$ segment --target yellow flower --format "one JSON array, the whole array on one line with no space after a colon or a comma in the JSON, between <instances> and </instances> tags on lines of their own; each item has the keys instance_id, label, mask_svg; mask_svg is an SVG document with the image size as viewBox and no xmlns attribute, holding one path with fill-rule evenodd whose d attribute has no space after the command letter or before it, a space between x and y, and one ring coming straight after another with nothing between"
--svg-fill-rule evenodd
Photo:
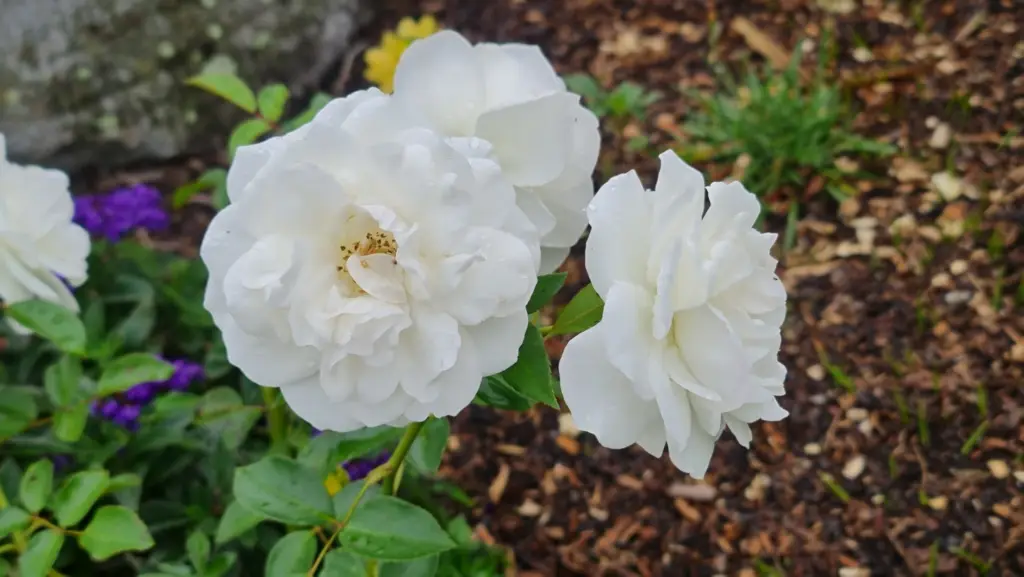
<instances>
[{"instance_id":1,"label":"yellow flower","mask_svg":"<svg viewBox=\"0 0 1024 577\"><path fill-rule=\"evenodd\" d=\"M428 14L420 18L418 21L408 17L402 19L395 30L398 36L411 41L417 39L428 37L438 31L438 25L436 20L433 16Z\"/></svg>"},{"instance_id":2,"label":"yellow flower","mask_svg":"<svg viewBox=\"0 0 1024 577\"><path fill-rule=\"evenodd\" d=\"M413 41L430 36L439 30L437 20L431 15L425 15L418 20L408 17L402 19L398 24L395 31L388 31L383 34L380 44L368 50L364 56L366 66L364 77L367 81L377 85L383 92L389 93L393 91L393 81L396 67L403 53Z\"/></svg>"},{"instance_id":3,"label":"yellow flower","mask_svg":"<svg viewBox=\"0 0 1024 577\"><path fill-rule=\"evenodd\" d=\"M342 490L349 481L348 475L344 468L338 466L336 471L328 475L324 482L324 486L328 493L332 497Z\"/></svg>"}]
</instances>

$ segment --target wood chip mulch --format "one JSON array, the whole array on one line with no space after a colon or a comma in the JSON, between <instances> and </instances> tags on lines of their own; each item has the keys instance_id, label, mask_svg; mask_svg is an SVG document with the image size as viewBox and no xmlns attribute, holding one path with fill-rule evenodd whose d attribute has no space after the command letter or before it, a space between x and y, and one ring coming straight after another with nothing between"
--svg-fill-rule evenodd
<instances>
[{"instance_id":1,"label":"wood chip mulch","mask_svg":"<svg viewBox=\"0 0 1024 577\"><path fill-rule=\"evenodd\" d=\"M785 404L792 417L781 423L760 425L749 453L725 435L704 482L696 482L640 450L608 451L551 409L513 415L474 407L457 420L444 473L481 498L474 514L479 538L512 547L521 577L563 575L742 576L1024 575L1024 292L1020 289L1024 272L1024 139L1020 131L1024 118L1024 8L1018 0L897 2L840 0L716 1L650 0L423 0L418 7L475 40L538 42L562 73L589 72L607 87L628 79L664 93L645 121L606 135L601 166L612 174L635 168L651 183L657 167L655 159L625 150L629 134L647 134L656 148L671 146L689 109L681 89L715 89L711 63L765 62L784 65L800 39L819 39L825 26L835 32L838 78L852 95L858 132L895 143L900 152L874 169L883 180L857 183L862 195L839 205L826 198L813 202L779 271L789 291L791 309L784 331L783 360L790 369ZM560 303L586 282L578 250ZM735 166L700 166L717 178L735 173ZM548 343L556 359L563 343Z\"/></svg>"}]
</instances>

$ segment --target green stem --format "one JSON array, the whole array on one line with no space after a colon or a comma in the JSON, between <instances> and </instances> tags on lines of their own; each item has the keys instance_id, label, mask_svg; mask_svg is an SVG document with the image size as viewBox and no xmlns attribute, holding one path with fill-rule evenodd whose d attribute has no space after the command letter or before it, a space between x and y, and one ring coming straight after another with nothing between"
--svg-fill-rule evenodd
<instances>
[{"instance_id":1,"label":"green stem","mask_svg":"<svg viewBox=\"0 0 1024 577\"><path fill-rule=\"evenodd\" d=\"M417 436L424 426L424 422L417 422L409 425L395 450L388 461L374 469L367 475L363 485L353 501L341 522L341 526L346 525L351 518L368 488L378 483L382 483L382 489L388 493L392 493L394 489L393 477L403 462Z\"/></svg>"},{"instance_id":2,"label":"green stem","mask_svg":"<svg viewBox=\"0 0 1024 577\"><path fill-rule=\"evenodd\" d=\"M327 553L331 550L333 543L337 538L345 524L340 524L334 532L324 544L321 550L310 569L307 573L307 577L314 577L318 569L322 563Z\"/></svg>"},{"instance_id":3,"label":"green stem","mask_svg":"<svg viewBox=\"0 0 1024 577\"><path fill-rule=\"evenodd\" d=\"M28 531L33 532L40 527L44 527L58 533L74 537L80 536L82 532L62 528L52 523L46 519L37 515L33 515L32 518L33 522Z\"/></svg>"},{"instance_id":4,"label":"green stem","mask_svg":"<svg viewBox=\"0 0 1024 577\"><path fill-rule=\"evenodd\" d=\"M412 445L425 424L425 422L417 422L409 425L395 450L382 468L386 468L386 473L382 480L382 490L392 495L396 491L395 476L399 469Z\"/></svg>"},{"instance_id":5,"label":"green stem","mask_svg":"<svg viewBox=\"0 0 1024 577\"><path fill-rule=\"evenodd\" d=\"M425 423L420 421L409 425L406 429L398 445L387 462L372 470L365 479L363 484L343 518L324 546L307 575L312 577L316 572L334 541L351 519L365 494L370 487L383 482L383 488L387 493L392 493L395 486L393 478L400 468L411 447ZM372 561L367 564L368 577L379 577L376 561Z\"/></svg>"},{"instance_id":6,"label":"green stem","mask_svg":"<svg viewBox=\"0 0 1024 577\"><path fill-rule=\"evenodd\" d=\"M354 499L352 504L347 511L340 524L340 528L346 526L355 512L357 506L369 488L375 484L378 480L373 478L373 471L367 477L359 491Z\"/></svg>"},{"instance_id":7,"label":"green stem","mask_svg":"<svg viewBox=\"0 0 1024 577\"><path fill-rule=\"evenodd\" d=\"M379 564L377 560L369 560L366 564L366 577L379 577Z\"/></svg>"},{"instance_id":8,"label":"green stem","mask_svg":"<svg viewBox=\"0 0 1024 577\"><path fill-rule=\"evenodd\" d=\"M288 453L287 444L287 426L288 422L285 404L280 400L280 393L276 388L264 387L261 392L264 402L271 441L271 453L284 454Z\"/></svg>"},{"instance_id":9,"label":"green stem","mask_svg":"<svg viewBox=\"0 0 1024 577\"><path fill-rule=\"evenodd\" d=\"M12 539L15 549L20 553L24 551L27 547L27 540L22 531L12 532ZM0 510L7 508L10 504L1 486L0 489Z\"/></svg>"}]
</instances>

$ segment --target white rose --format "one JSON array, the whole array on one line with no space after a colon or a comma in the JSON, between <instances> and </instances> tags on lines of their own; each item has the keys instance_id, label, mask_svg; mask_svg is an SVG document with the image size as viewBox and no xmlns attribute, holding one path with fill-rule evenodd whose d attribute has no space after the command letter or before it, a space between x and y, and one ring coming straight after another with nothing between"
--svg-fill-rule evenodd
<instances>
[{"instance_id":1,"label":"white rose","mask_svg":"<svg viewBox=\"0 0 1024 577\"><path fill-rule=\"evenodd\" d=\"M280 387L285 400L298 415L320 430L348 431L365 426L394 425L457 413L472 401L484 376L502 371L514 363L528 322L525 306L535 285L539 246L536 232L515 205L515 193L492 160L466 157L442 137L405 116L386 95L371 89L332 102L307 125L291 134L239 149L228 176L229 205L213 219L200 251L210 275L204 303L222 332L230 362L260 386ZM484 142L458 142L460 149L488 151Z\"/></svg>"},{"instance_id":2,"label":"white rose","mask_svg":"<svg viewBox=\"0 0 1024 577\"><path fill-rule=\"evenodd\" d=\"M710 207L705 215L704 179L672 152L664 152L655 191L645 190L635 172L616 176L600 189L587 211L592 229L586 246L586 266L595 290L606 301L602 321L569 342L560 361L561 384L566 402L580 428L594 434L602 445L618 449L637 443L652 455L661 456L667 441L672 462L682 471L701 478L707 470L716 440L727 425L742 446L750 446L750 422L780 420L787 415L774 398L784 394L785 367L777 361L787 294L774 272L777 262L768 253L777 235L758 233L753 227L760 210L759 201L739 183L713 183L707 188Z\"/></svg>"},{"instance_id":3,"label":"white rose","mask_svg":"<svg viewBox=\"0 0 1024 577\"><path fill-rule=\"evenodd\" d=\"M566 91L566 87L538 47L520 44L471 44L455 31L442 31L412 44L403 54L395 72L394 97L427 118L436 129L449 136L475 136L489 141L505 174L516 188L518 204L541 234L542 258L540 273L552 272L559 266L585 229L587 223L585 210L594 193L592 177L600 147L600 135L597 118L580 104L580 96Z\"/></svg>"},{"instance_id":4,"label":"white rose","mask_svg":"<svg viewBox=\"0 0 1024 577\"><path fill-rule=\"evenodd\" d=\"M7 160L5 138L0 133L0 300L9 303L41 298L59 304L78 312L78 303L69 289L59 278L63 277L72 286L80 286L87 279L87 260L90 250L90 238L85 230L72 222L74 208L67 175L59 170L13 164ZM26 332L25 328L12 322L12 326L19 332Z\"/></svg>"}]
</instances>

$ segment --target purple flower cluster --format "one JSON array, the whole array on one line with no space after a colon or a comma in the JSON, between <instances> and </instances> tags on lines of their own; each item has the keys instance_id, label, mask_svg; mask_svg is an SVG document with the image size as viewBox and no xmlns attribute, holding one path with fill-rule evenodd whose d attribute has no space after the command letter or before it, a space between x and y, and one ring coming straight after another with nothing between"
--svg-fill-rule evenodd
<instances>
[{"instance_id":1,"label":"purple flower cluster","mask_svg":"<svg viewBox=\"0 0 1024 577\"><path fill-rule=\"evenodd\" d=\"M112 242L119 240L125 233L138 228L154 231L161 231L169 226L169 216L163 205L162 196L156 188L145 184L139 184L128 187L119 188L104 194L95 194L75 197L75 208L74 221L83 227L92 235L105 237Z\"/></svg>"},{"instance_id":2,"label":"purple flower cluster","mask_svg":"<svg viewBox=\"0 0 1024 577\"><path fill-rule=\"evenodd\" d=\"M174 367L174 372L168 380L140 383L115 396L93 402L91 406L92 414L133 431L138 429L139 424L138 420L143 408L155 399L160 394L171 391L185 391L190 385L204 377L204 372L201 365L186 360L179 359L170 362Z\"/></svg>"},{"instance_id":3,"label":"purple flower cluster","mask_svg":"<svg viewBox=\"0 0 1024 577\"><path fill-rule=\"evenodd\" d=\"M375 468L386 463L390 456L389 452L385 452L375 457L364 459L358 459L346 462L342 464L351 481L356 481L364 478Z\"/></svg>"},{"instance_id":4,"label":"purple flower cluster","mask_svg":"<svg viewBox=\"0 0 1024 577\"><path fill-rule=\"evenodd\" d=\"M64 454L52 454L50 459L54 466L55 471L59 472L66 470L74 464L74 460L72 456Z\"/></svg>"}]
</instances>

